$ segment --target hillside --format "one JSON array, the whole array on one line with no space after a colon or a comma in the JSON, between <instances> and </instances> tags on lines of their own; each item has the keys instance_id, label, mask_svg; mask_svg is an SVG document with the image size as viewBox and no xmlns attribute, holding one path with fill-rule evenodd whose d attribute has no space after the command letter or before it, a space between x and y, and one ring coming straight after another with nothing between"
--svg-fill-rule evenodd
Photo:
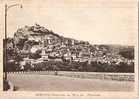
<instances>
[{"instance_id":1,"label":"hillside","mask_svg":"<svg viewBox=\"0 0 139 99\"><path fill-rule=\"evenodd\" d=\"M134 47L132 46L111 45L96 45L98 44L93 45L86 41L81 41L70 38L64 37L55 33L51 30L49 30L46 28L37 24L33 26L26 26L17 30L14 34L14 38L9 38L7 42L8 59L7 62L11 60L15 60L18 64L18 68L20 67L21 63L21 62L25 62L30 61L31 64L37 64L44 63L45 60L47 60L47 64L48 63L52 61L55 62L59 62L66 63L66 65L73 66L70 70L74 70L78 69L79 70L84 70L89 65L92 70L93 63L97 67L101 66L101 68L104 67L102 66L110 68L110 66L116 66L116 68L119 66L123 65L133 69L131 70L127 70L128 73L128 71L133 72L134 60ZM86 67L82 67L80 63L86 63L84 64ZM114 68L115 69L111 71L119 71L121 71ZM108 71L103 69L99 71ZM67 66L65 70L69 70ZM73 65L76 64L75 66ZM62 67L57 67L60 68ZM112 70L108 70L109 71L110 71Z\"/></svg>"}]
</instances>

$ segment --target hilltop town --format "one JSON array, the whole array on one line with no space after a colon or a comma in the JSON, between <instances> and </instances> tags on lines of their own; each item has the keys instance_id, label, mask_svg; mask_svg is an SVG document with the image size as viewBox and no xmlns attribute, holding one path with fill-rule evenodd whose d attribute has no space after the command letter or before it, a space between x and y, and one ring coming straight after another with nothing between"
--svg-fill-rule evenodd
<instances>
[{"instance_id":1,"label":"hilltop town","mask_svg":"<svg viewBox=\"0 0 139 99\"><path fill-rule=\"evenodd\" d=\"M64 37L55 33L51 30L49 30L46 28L37 24L33 25L35 26L26 26L22 28L20 28L14 33L14 37L12 38L8 38L7 41L7 65L8 71L17 71L22 69L29 70L55 70L78 71L85 71L106 72L134 72L134 47L132 46L110 45L93 45L86 41L75 40L75 39Z\"/></svg>"}]
</instances>

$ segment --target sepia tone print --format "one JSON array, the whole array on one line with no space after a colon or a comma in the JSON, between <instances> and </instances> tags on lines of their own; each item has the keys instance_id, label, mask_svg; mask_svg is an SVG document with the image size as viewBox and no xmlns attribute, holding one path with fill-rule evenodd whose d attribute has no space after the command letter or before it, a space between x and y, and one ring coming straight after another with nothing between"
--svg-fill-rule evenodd
<instances>
[{"instance_id":1,"label":"sepia tone print","mask_svg":"<svg viewBox=\"0 0 139 99\"><path fill-rule=\"evenodd\" d=\"M86 90L93 91L94 87L87 89L94 83L94 79L100 79L95 81L98 82L103 79L102 85L105 81L110 85L109 83L116 83L119 88L113 89L114 87L110 88L105 85L103 89L99 88L102 90L120 90L120 86L125 90L129 91L129 89L132 90L134 79L134 46L110 45L92 45L86 41L80 41L70 38L66 38L57 34L50 30L49 30L42 26L36 24L33 26L26 26L17 30L15 33L13 38L7 38L7 40L4 40L4 45L6 45L6 57L6 61L4 65L4 72L10 81L12 81L18 84L18 80L23 81L26 79L28 80L24 82L26 82L28 86L27 91L29 88L30 84L36 86L35 83L40 80L40 85L44 79L44 84L43 88L37 90L54 90L48 88L55 85L48 84L49 80L57 85L62 89L58 89L60 90L73 90L74 92L74 88L69 86L68 81L73 81L72 87L74 84L81 84L80 89L75 89L76 90ZM62 88L58 83L64 83L68 85ZM129 83L124 87L125 81ZM58 90L57 86L53 89ZM34 81L32 83L33 77L35 77ZM20 83L19 86L25 85ZM33 90L38 89L36 88L35 88L29 90ZM16 87L20 90L20 87ZM123 80L123 85L121 84ZM82 85L82 83L85 84L86 85ZM35 78L38 77L38 79ZM31 80L30 78L31 75Z\"/></svg>"},{"instance_id":2,"label":"sepia tone print","mask_svg":"<svg viewBox=\"0 0 139 99\"><path fill-rule=\"evenodd\" d=\"M109 2L108 0L99 2L96 1L74 0L68 1L60 0L60 2L47 0L35 1L36 0L22 1L14 3L6 2L3 3L4 15L4 26L3 51L3 91L6 92L12 91L13 92L18 92L22 91L33 92L39 91L40 92L45 92L56 91L60 92L69 91L76 91L91 92L95 91L106 92L134 92L135 90L137 68L136 65L136 52L137 48L136 43L136 31L135 2L121 0Z\"/></svg>"}]
</instances>

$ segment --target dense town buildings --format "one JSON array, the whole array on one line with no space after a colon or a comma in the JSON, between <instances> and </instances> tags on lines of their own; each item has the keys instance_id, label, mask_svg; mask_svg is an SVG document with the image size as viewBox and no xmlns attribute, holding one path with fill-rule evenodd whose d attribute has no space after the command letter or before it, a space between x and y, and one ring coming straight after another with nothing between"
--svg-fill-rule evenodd
<instances>
[{"instance_id":1,"label":"dense town buildings","mask_svg":"<svg viewBox=\"0 0 139 99\"><path fill-rule=\"evenodd\" d=\"M10 48L14 50L18 55L20 52L20 55L18 56L22 57L22 60L20 60L21 66L23 63L27 63L30 62L31 64L35 64L46 61L58 61L81 62L86 62L89 64L91 64L91 62L95 62L103 64L110 64L108 65L124 63L131 64L133 64L134 60L134 58L131 59L123 57L123 56L119 54L119 50L115 48L113 51L113 48L108 46L102 45L92 45L85 41L80 41L73 39L64 37L54 33L54 32L47 29L37 24L34 26L26 26L23 28L18 29L16 33L15 31L14 38L8 41L7 48L10 49ZM16 55L13 56L16 57ZM9 59L10 60L13 58Z\"/></svg>"}]
</instances>

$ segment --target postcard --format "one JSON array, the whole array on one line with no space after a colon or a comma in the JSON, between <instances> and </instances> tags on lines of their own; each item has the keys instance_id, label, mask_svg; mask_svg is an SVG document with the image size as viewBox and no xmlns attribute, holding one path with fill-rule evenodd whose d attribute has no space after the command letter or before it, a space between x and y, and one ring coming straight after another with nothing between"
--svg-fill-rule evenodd
<instances>
[{"instance_id":1,"label":"postcard","mask_svg":"<svg viewBox=\"0 0 139 99\"><path fill-rule=\"evenodd\" d=\"M122 99L137 99L138 97L138 59L138 2L135 0L0 0L0 48L0 66L0 97L6 99L19 99L23 98L36 99L82 99Z\"/></svg>"}]
</instances>

